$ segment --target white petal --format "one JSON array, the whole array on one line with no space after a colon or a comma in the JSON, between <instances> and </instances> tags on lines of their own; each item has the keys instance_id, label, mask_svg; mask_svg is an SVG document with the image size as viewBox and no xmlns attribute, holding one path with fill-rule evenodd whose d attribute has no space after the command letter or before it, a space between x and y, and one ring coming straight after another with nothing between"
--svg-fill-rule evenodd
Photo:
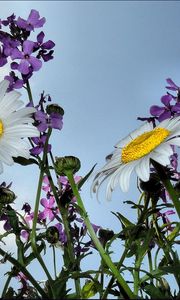
<instances>
[{"instance_id":1,"label":"white petal","mask_svg":"<svg viewBox=\"0 0 180 300\"><path fill-rule=\"evenodd\" d=\"M9 85L9 81L8 80L4 80L0 82L0 102L1 100L4 96L6 92Z\"/></svg>"},{"instance_id":2,"label":"white petal","mask_svg":"<svg viewBox=\"0 0 180 300\"><path fill-rule=\"evenodd\" d=\"M150 172L150 168L149 155L146 156L140 159L135 168L135 172L136 172L138 177L143 181L145 182L149 180Z\"/></svg>"},{"instance_id":3,"label":"white petal","mask_svg":"<svg viewBox=\"0 0 180 300\"><path fill-rule=\"evenodd\" d=\"M135 166L136 162L134 161L130 163L125 165L125 167L121 169L121 172L119 178L119 184L123 192L127 192L129 188L130 178L130 176Z\"/></svg>"},{"instance_id":4,"label":"white petal","mask_svg":"<svg viewBox=\"0 0 180 300\"><path fill-rule=\"evenodd\" d=\"M160 164L164 166L165 166L169 165L170 161L168 156L166 155L161 154L157 153L155 151L151 153L151 158L156 161Z\"/></svg>"}]
</instances>

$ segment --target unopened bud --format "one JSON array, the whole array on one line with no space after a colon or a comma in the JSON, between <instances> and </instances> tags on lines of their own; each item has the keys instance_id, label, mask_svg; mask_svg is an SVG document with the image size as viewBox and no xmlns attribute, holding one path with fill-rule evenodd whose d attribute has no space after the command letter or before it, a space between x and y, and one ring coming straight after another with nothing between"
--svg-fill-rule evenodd
<instances>
[{"instance_id":1,"label":"unopened bud","mask_svg":"<svg viewBox=\"0 0 180 300\"><path fill-rule=\"evenodd\" d=\"M50 104L46 106L46 111L48 114L55 113L60 114L62 117L64 114L64 109L57 104Z\"/></svg>"},{"instance_id":2,"label":"unopened bud","mask_svg":"<svg viewBox=\"0 0 180 300\"><path fill-rule=\"evenodd\" d=\"M99 237L101 241L103 244L104 245L108 242L106 241L112 240L110 239L114 236L114 232L111 230L107 230L100 228L99 231Z\"/></svg>"},{"instance_id":3,"label":"unopened bud","mask_svg":"<svg viewBox=\"0 0 180 300\"><path fill-rule=\"evenodd\" d=\"M46 240L51 244L56 244L59 240L59 233L58 229L54 226L49 227L46 231Z\"/></svg>"},{"instance_id":4,"label":"unopened bud","mask_svg":"<svg viewBox=\"0 0 180 300\"><path fill-rule=\"evenodd\" d=\"M81 165L80 161L77 157L71 156L66 156L64 157L56 157L55 165L55 169L58 174L63 176L65 175L66 177L66 172L70 171L74 174L75 173L80 169Z\"/></svg>"},{"instance_id":5,"label":"unopened bud","mask_svg":"<svg viewBox=\"0 0 180 300\"><path fill-rule=\"evenodd\" d=\"M14 193L14 192L9 189L4 187L0 187L0 204L8 204L12 203L15 199L16 197Z\"/></svg>"},{"instance_id":6,"label":"unopened bud","mask_svg":"<svg viewBox=\"0 0 180 300\"><path fill-rule=\"evenodd\" d=\"M158 283L159 288L163 291L168 292L170 292L170 287L166 279L162 277Z\"/></svg>"}]
</instances>

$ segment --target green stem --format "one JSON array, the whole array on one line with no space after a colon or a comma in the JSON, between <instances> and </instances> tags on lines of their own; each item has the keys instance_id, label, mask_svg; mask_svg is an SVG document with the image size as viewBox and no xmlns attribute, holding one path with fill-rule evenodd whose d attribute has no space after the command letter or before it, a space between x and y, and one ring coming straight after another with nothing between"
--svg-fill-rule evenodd
<instances>
[{"instance_id":1,"label":"green stem","mask_svg":"<svg viewBox=\"0 0 180 300\"><path fill-rule=\"evenodd\" d=\"M1 298L4 298L6 294L9 284L12 278L12 274L10 273L8 276L5 284L2 292Z\"/></svg>"},{"instance_id":2,"label":"green stem","mask_svg":"<svg viewBox=\"0 0 180 300\"><path fill-rule=\"evenodd\" d=\"M106 299L108 295L108 293L111 288L113 284L115 279L113 275L109 282L101 298L102 299ZM125 248L123 253L117 265L117 267L118 271L121 267L126 257L127 251L128 253L128 248Z\"/></svg>"},{"instance_id":3,"label":"green stem","mask_svg":"<svg viewBox=\"0 0 180 300\"><path fill-rule=\"evenodd\" d=\"M6 257L6 259L12 264L28 278L28 279L40 294L42 297L46 299L47 297L46 293L44 291L39 285L37 282L32 276L27 269L23 266L22 266L20 262L19 262L15 259L9 254L8 254L3 250L0 247L0 255L4 257L5 255Z\"/></svg>"},{"instance_id":4,"label":"green stem","mask_svg":"<svg viewBox=\"0 0 180 300\"><path fill-rule=\"evenodd\" d=\"M152 257L150 249L148 252L148 256L149 268L149 272L152 273L153 269ZM153 279L150 279L150 283L153 283Z\"/></svg>"},{"instance_id":5,"label":"green stem","mask_svg":"<svg viewBox=\"0 0 180 300\"><path fill-rule=\"evenodd\" d=\"M152 160L152 163L160 178L160 179L168 192L170 196L176 210L179 217L180 219L180 203L179 198L172 185L170 180L168 179L167 175L163 166L156 162Z\"/></svg>"},{"instance_id":6,"label":"green stem","mask_svg":"<svg viewBox=\"0 0 180 300\"><path fill-rule=\"evenodd\" d=\"M138 298L139 283L139 271L141 263L141 258L140 260L137 256L135 263L135 269L133 274L134 280L134 293Z\"/></svg>"},{"instance_id":7,"label":"green stem","mask_svg":"<svg viewBox=\"0 0 180 300\"><path fill-rule=\"evenodd\" d=\"M117 280L120 286L129 298L129 299L133 299L136 297L135 296L129 287L124 279L121 275L109 256L103 247L96 235L88 217L88 215L86 211L83 203L76 185L74 181L74 179L73 175L71 171L65 171L66 175L68 178L72 188L74 195L76 198L80 209L80 213L84 220L85 224L92 239L102 258L113 274Z\"/></svg>"},{"instance_id":8,"label":"green stem","mask_svg":"<svg viewBox=\"0 0 180 300\"><path fill-rule=\"evenodd\" d=\"M73 266L73 268L74 268L76 264L74 256L74 253L72 239L70 234L70 230L69 226L68 219L67 209L61 205L58 194L57 193L56 188L55 186L50 172L48 168L46 171L52 191L54 195L57 205L61 214L62 219L64 226L65 231L67 239L67 249L68 253L69 261ZM80 282L79 278L77 279L75 279L75 283L76 293L77 298L81 299L81 291ZM66 267L69 268L69 266Z\"/></svg>"},{"instance_id":9,"label":"green stem","mask_svg":"<svg viewBox=\"0 0 180 300\"><path fill-rule=\"evenodd\" d=\"M53 260L54 270L55 280L57 277L56 264L56 256L55 249L54 245L52 245L53 255Z\"/></svg>"},{"instance_id":10,"label":"green stem","mask_svg":"<svg viewBox=\"0 0 180 300\"><path fill-rule=\"evenodd\" d=\"M28 101L33 103L33 99L31 90L30 85L28 79L26 85L26 86L29 99L30 100Z\"/></svg>"},{"instance_id":11,"label":"green stem","mask_svg":"<svg viewBox=\"0 0 180 300\"><path fill-rule=\"evenodd\" d=\"M31 245L32 249L44 271L49 281L49 286L50 284L52 294L54 294L52 286L52 278L37 248L36 243L36 227L38 218L39 200L40 202L41 191L44 173L46 159L47 153L47 149L48 141L52 131L51 127L48 131L46 140L44 148L44 151L42 163L40 167L40 173L37 191L35 205L34 211L33 222L32 231L30 237L31 241Z\"/></svg>"}]
</instances>

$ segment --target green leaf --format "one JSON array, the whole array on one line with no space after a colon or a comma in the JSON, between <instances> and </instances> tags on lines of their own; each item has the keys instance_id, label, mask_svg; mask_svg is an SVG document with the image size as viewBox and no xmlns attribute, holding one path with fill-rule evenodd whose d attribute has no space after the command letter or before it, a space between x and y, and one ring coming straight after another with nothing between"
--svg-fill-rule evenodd
<instances>
[{"instance_id":1,"label":"green leaf","mask_svg":"<svg viewBox=\"0 0 180 300\"><path fill-rule=\"evenodd\" d=\"M87 299L92 297L100 290L100 286L99 282L95 281L97 282L89 280L85 283L85 284L82 289L82 297L83 299Z\"/></svg>"},{"instance_id":2,"label":"green leaf","mask_svg":"<svg viewBox=\"0 0 180 300\"><path fill-rule=\"evenodd\" d=\"M138 256L142 258L143 258L143 257L145 254L148 249L149 251L149 246L150 242L152 239L154 235L155 230L153 229L155 228L151 228L151 229L147 231L147 234L143 242L144 243L140 245L138 250L139 250L138 252Z\"/></svg>"},{"instance_id":3,"label":"green leaf","mask_svg":"<svg viewBox=\"0 0 180 300\"><path fill-rule=\"evenodd\" d=\"M122 224L123 222L123 224L125 227L130 226L134 226L134 224L128 220L128 219L118 212L116 213L112 212L112 214L113 214L119 219Z\"/></svg>"},{"instance_id":4,"label":"green leaf","mask_svg":"<svg viewBox=\"0 0 180 300\"><path fill-rule=\"evenodd\" d=\"M37 160L31 158L29 159L24 158L19 156L20 157L15 158L14 156L13 158L14 162L19 164L23 166L32 165L30 164L35 164L39 165L37 161Z\"/></svg>"},{"instance_id":5,"label":"green leaf","mask_svg":"<svg viewBox=\"0 0 180 300\"><path fill-rule=\"evenodd\" d=\"M167 238L169 241L173 241L179 234L180 230L180 224L179 222L170 234L169 234Z\"/></svg>"},{"instance_id":6,"label":"green leaf","mask_svg":"<svg viewBox=\"0 0 180 300\"><path fill-rule=\"evenodd\" d=\"M81 179L77 185L78 187L79 190L87 180L92 173L94 169L97 164L95 164L89 172Z\"/></svg>"},{"instance_id":7,"label":"green leaf","mask_svg":"<svg viewBox=\"0 0 180 300\"><path fill-rule=\"evenodd\" d=\"M165 271L158 269L151 271L151 273L147 274L140 279L140 283L142 283L152 278L156 278L157 279L163 275L167 274Z\"/></svg>"}]
</instances>

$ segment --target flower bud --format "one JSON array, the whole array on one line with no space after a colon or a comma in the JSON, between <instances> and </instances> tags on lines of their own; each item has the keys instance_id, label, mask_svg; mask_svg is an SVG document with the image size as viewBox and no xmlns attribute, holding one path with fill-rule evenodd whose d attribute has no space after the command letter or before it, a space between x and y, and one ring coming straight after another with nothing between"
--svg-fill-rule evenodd
<instances>
[{"instance_id":1,"label":"flower bud","mask_svg":"<svg viewBox=\"0 0 180 300\"><path fill-rule=\"evenodd\" d=\"M59 233L58 229L54 226L50 226L46 231L46 240L51 244L56 244L59 240Z\"/></svg>"},{"instance_id":2,"label":"flower bud","mask_svg":"<svg viewBox=\"0 0 180 300\"><path fill-rule=\"evenodd\" d=\"M158 280L158 285L160 289L161 290L165 292L171 293L170 292L170 287L166 279L162 277L160 280L159 282Z\"/></svg>"},{"instance_id":3,"label":"flower bud","mask_svg":"<svg viewBox=\"0 0 180 300\"><path fill-rule=\"evenodd\" d=\"M80 169L81 165L80 161L77 157L71 156L67 156L63 157L56 157L55 165L55 169L58 174L63 176L65 175L66 177L66 172L69 171L70 171L74 174L75 173Z\"/></svg>"},{"instance_id":4,"label":"flower bud","mask_svg":"<svg viewBox=\"0 0 180 300\"><path fill-rule=\"evenodd\" d=\"M0 204L8 204L12 203L15 199L16 197L14 193L14 192L7 188L1 186L0 189Z\"/></svg>"},{"instance_id":5,"label":"flower bud","mask_svg":"<svg viewBox=\"0 0 180 300\"><path fill-rule=\"evenodd\" d=\"M111 230L107 230L100 228L99 231L99 236L100 240L104 246L114 235L114 232Z\"/></svg>"},{"instance_id":6,"label":"flower bud","mask_svg":"<svg viewBox=\"0 0 180 300\"><path fill-rule=\"evenodd\" d=\"M62 117L64 114L64 109L57 104L50 104L46 106L46 112L50 115L52 113L56 113L61 115Z\"/></svg>"}]
</instances>

